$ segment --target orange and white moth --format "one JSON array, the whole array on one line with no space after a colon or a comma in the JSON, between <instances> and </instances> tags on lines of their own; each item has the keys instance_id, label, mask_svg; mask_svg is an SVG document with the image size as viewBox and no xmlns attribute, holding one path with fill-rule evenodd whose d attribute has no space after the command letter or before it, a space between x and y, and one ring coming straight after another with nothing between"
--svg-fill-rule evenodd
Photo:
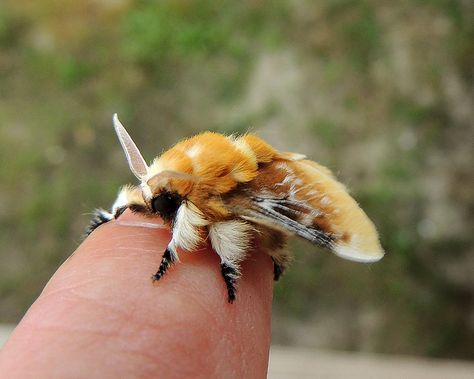
<instances>
[{"instance_id":1,"label":"orange and white moth","mask_svg":"<svg viewBox=\"0 0 474 379\"><path fill-rule=\"evenodd\" d=\"M161 217L172 231L172 238L165 251L158 270L152 280L160 280L171 264L178 261L177 248L193 252L204 240L209 240L221 261L221 271L227 288L228 302L234 302L236 295L236 281L240 275L240 265L255 240L259 241L274 262L274 279L278 280L289 262L289 253L284 249L288 236L297 235L346 259L361 262L376 262L384 256L374 225L341 183L337 181L329 169L298 154L278 151L255 135L227 136L211 132L205 132L180 142L147 165L140 152L115 114L114 127L127 158L131 170L141 183L137 186L126 186L121 189L111 211L97 210L88 230L88 234L102 224L120 216L125 209L151 217Z\"/></svg>"}]
</instances>

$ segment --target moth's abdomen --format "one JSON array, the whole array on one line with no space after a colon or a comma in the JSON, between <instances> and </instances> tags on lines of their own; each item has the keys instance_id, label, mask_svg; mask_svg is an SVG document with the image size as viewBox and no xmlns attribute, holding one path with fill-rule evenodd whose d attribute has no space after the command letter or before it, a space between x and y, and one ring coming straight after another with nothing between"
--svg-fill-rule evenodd
<instances>
[{"instance_id":1,"label":"moth's abdomen","mask_svg":"<svg viewBox=\"0 0 474 379\"><path fill-rule=\"evenodd\" d=\"M255 223L300 236L345 258L363 262L369 262L379 260L383 255L375 227L342 184L337 181L328 169L312 161L276 159L270 163L261 165L258 176L239 192L232 193L224 200L230 203L234 212Z\"/></svg>"}]
</instances>

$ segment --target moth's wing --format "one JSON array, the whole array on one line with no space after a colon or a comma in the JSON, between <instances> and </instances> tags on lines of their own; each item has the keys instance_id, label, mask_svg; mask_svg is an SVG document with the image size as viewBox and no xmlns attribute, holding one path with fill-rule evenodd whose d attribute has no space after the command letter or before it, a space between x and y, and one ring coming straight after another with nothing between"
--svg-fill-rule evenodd
<instances>
[{"instance_id":1,"label":"moth's wing","mask_svg":"<svg viewBox=\"0 0 474 379\"><path fill-rule=\"evenodd\" d=\"M382 258L384 253L379 241L377 232L373 224L357 203L348 193L345 187L336 180L329 169L309 160L277 160L260 167L258 176L243 189L236 192L227 200L235 213L246 220L297 235L332 251L337 255L350 260L362 262L373 262Z\"/></svg>"}]
</instances>

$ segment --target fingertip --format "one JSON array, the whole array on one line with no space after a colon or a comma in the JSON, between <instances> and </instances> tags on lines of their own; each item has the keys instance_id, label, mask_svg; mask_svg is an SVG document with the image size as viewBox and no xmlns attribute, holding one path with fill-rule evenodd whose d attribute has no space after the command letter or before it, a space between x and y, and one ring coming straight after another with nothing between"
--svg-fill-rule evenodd
<instances>
[{"instance_id":1,"label":"fingertip","mask_svg":"<svg viewBox=\"0 0 474 379\"><path fill-rule=\"evenodd\" d=\"M142 315L147 314L146 322L157 325L161 335L157 339L169 341L166 345L160 344L151 347L164 361L173 360L180 356L188 360L188 369L193 366L203 372L213 372L215 363L226 362L222 367L221 377L225 377L233 370L240 372L240 377L251 377L257 372L266 375L271 334L271 314L273 283L273 265L270 257L259 250L252 251L242 265L242 277L238 280L236 299L233 303L228 302L226 286L220 271L220 262L216 253L208 246L204 246L194 252L178 251L180 260L170 268L163 278L153 283L150 278L156 272L162 255L171 237L169 232L160 221L156 222L126 212L123 218L103 228L95 237L98 241L92 241L94 246L110 243L119 247L128 257L133 256L132 261L127 265L125 274L128 287L123 288L123 298L130 296L130 286L140 293L140 304L135 305ZM205 364L195 353L204 348L209 354L209 365Z\"/></svg>"},{"instance_id":2,"label":"fingertip","mask_svg":"<svg viewBox=\"0 0 474 379\"><path fill-rule=\"evenodd\" d=\"M148 219L126 212L119 219L100 226L81 244L72 257L59 269L18 328L16 342L9 343L8 351L15 356L23 355L29 363L23 367L47 365L52 361L82 363L89 368L124 375L124 362L140 371L139 375L154 375L158 370L163 376L179 374L184 377L194 371L227 377L234 372L240 377L266 376L270 338L271 305L273 281L270 257L259 251L252 252L242 266L242 277L238 282L237 298L233 304L228 304L226 287L220 272L219 258L208 246L191 253L179 251L180 261L172 266L162 279L155 283L150 279L158 267L164 250L170 239L169 230L158 220ZM187 361L187 366L177 367L169 363ZM79 348L85 345L92 347L84 351ZM25 343L30 354L25 353ZM206 360L201 354L206 351Z\"/></svg>"}]
</instances>

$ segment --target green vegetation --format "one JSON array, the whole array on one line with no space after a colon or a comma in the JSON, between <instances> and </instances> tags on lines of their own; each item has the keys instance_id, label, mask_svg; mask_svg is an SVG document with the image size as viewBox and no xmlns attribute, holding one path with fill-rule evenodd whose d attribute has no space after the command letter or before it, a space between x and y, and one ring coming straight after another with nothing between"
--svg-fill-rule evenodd
<instances>
[{"instance_id":1,"label":"green vegetation","mask_svg":"<svg viewBox=\"0 0 474 379\"><path fill-rule=\"evenodd\" d=\"M314 346L447 357L474 358L472 236L474 198L472 193L473 45L474 28L471 2L443 0L405 2L344 0L321 2L287 0L223 2L204 0L88 2L22 2L7 0L0 5L0 322L17 322L55 270L78 245L92 208L111 205L119 185L133 181L111 128L111 114L117 111L149 159L183 137L208 129L227 133L253 131L281 149L302 152L335 170L377 225L388 256L379 264L366 266L343 261L299 240L290 244L296 255L293 266L275 288L275 318L308 325L331 325L345 337L334 340L319 333ZM273 331L276 342L293 341L284 323Z\"/></svg>"}]
</instances>

